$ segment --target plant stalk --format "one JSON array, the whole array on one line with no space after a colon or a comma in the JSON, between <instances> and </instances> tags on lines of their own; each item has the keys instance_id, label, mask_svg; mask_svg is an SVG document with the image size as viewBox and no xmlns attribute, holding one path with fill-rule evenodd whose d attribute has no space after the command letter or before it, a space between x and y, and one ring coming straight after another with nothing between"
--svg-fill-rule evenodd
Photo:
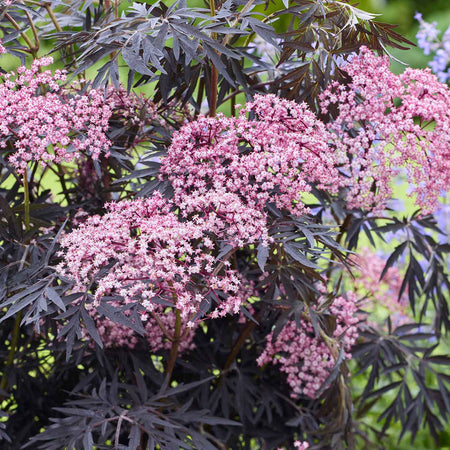
<instances>
[{"instance_id":1,"label":"plant stalk","mask_svg":"<svg viewBox=\"0 0 450 450\"><path fill-rule=\"evenodd\" d=\"M209 117L215 117L217 108L217 98L218 72L216 67L211 60L210 86L209 99ZM209 4L212 18L216 15L215 0L209 0ZM212 33L211 35L212 39L217 39L217 33Z\"/></svg>"},{"instance_id":2,"label":"plant stalk","mask_svg":"<svg viewBox=\"0 0 450 450\"><path fill-rule=\"evenodd\" d=\"M181 312L177 308L176 313L176 318L174 334L172 342L172 346L170 352L169 360L167 364L166 371L167 387L169 387L171 378L175 365L178 353L179 346L181 333Z\"/></svg>"},{"instance_id":3,"label":"plant stalk","mask_svg":"<svg viewBox=\"0 0 450 450\"><path fill-rule=\"evenodd\" d=\"M209 111L209 116L211 117L215 117L217 108L217 94L218 74L217 69L213 63L211 61L211 67L210 88L210 92L209 99L210 97Z\"/></svg>"},{"instance_id":4,"label":"plant stalk","mask_svg":"<svg viewBox=\"0 0 450 450\"><path fill-rule=\"evenodd\" d=\"M238 354L240 350L245 343L247 339L257 325L257 323L250 321L246 326L239 336L234 345L227 359L224 367L224 371L228 370ZM258 321L260 314L256 315L255 320Z\"/></svg>"},{"instance_id":5,"label":"plant stalk","mask_svg":"<svg viewBox=\"0 0 450 450\"><path fill-rule=\"evenodd\" d=\"M50 3L45 3L44 6L50 18L55 26L55 28L58 32L62 32L63 31L53 11Z\"/></svg>"},{"instance_id":6,"label":"plant stalk","mask_svg":"<svg viewBox=\"0 0 450 450\"><path fill-rule=\"evenodd\" d=\"M33 57L33 58L37 58L37 52L38 48L36 48L28 37L24 32L21 32L21 28L20 26L13 18L10 14L6 13L5 12L5 16L15 29L20 32L21 37L23 38L29 49L29 53L31 53Z\"/></svg>"},{"instance_id":7,"label":"plant stalk","mask_svg":"<svg viewBox=\"0 0 450 450\"><path fill-rule=\"evenodd\" d=\"M30 228L30 200L29 193L28 176L27 172L25 172L23 177L24 197L24 217L25 231L28 232Z\"/></svg>"}]
</instances>

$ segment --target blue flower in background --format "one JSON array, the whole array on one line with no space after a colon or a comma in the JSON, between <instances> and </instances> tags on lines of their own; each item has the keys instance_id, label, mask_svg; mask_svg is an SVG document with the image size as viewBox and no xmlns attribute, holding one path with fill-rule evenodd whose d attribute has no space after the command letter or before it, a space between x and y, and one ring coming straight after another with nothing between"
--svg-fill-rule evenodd
<instances>
[{"instance_id":1,"label":"blue flower in background","mask_svg":"<svg viewBox=\"0 0 450 450\"><path fill-rule=\"evenodd\" d=\"M416 36L418 42L418 46L423 50L425 55L434 54L433 60L429 62L429 65L432 70L438 77L440 82L444 83L450 81L450 26L445 32L441 40L439 37L440 31L437 27L437 23L435 22L429 23L423 20L421 13L416 13L414 17L420 24L418 32Z\"/></svg>"},{"instance_id":2,"label":"blue flower in background","mask_svg":"<svg viewBox=\"0 0 450 450\"><path fill-rule=\"evenodd\" d=\"M450 69L446 70L447 67L450 61L450 54L443 49L438 49L435 56L433 60L428 63L434 73L436 73L438 77L440 82L445 83L450 79Z\"/></svg>"},{"instance_id":3,"label":"blue flower in background","mask_svg":"<svg viewBox=\"0 0 450 450\"><path fill-rule=\"evenodd\" d=\"M419 30L416 36L418 42L418 46L424 50L424 54L428 55L433 52L434 52L440 47L440 43L438 37L440 32L437 28L437 22L428 23L423 20L422 14L417 12L414 17L420 24Z\"/></svg>"}]
</instances>

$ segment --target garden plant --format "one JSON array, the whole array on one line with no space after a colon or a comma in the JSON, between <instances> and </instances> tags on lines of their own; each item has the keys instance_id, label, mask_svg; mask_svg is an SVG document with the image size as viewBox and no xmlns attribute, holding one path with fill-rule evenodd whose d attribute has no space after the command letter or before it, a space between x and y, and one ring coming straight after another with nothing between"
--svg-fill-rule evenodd
<instances>
[{"instance_id":1,"label":"garden plant","mask_svg":"<svg viewBox=\"0 0 450 450\"><path fill-rule=\"evenodd\" d=\"M446 448L450 410L449 303L449 252L446 196L450 185L450 97L447 66L422 69L405 68L399 75L390 71L390 48L406 50L413 45L387 24L347 0L197 0L120 2L108 0L1 0L0 13L0 449L318 449L407 448L423 439L433 448ZM422 34L418 42L431 52L446 48L419 14Z\"/></svg>"}]
</instances>

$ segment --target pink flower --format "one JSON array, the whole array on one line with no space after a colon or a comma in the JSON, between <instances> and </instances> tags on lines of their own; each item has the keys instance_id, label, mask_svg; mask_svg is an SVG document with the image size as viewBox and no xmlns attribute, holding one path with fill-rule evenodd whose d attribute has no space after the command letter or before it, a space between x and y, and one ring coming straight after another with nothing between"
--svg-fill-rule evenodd
<instances>
[{"instance_id":1,"label":"pink flower","mask_svg":"<svg viewBox=\"0 0 450 450\"><path fill-rule=\"evenodd\" d=\"M171 182L174 189L174 199L184 215L198 214L213 233L226 235L231 242L240 246L260 240L267 243L268 239L266 204L271 203L293 214L300 215L308 212L303 201L303 194L311 191L311 184L316 183L319 187L335 193L341 182L336 166L340 162L328 148L329 135L324 126L305 105L281 99L273 95L255 96L255 101L246 105L241 111L238 118L229 118L219 114L215 119L201 116L198 120L186 124L174 137L167 156L162 163L161 173ZM248 117L249 113L253 116L252 121Z\"/></svg>"},{"instance_id":2,"label":"pink flower","mask_svg":"<svg viewBox=\"0 0 450 450\"><path fill-rule=\"evenodd\" d=\"M382 281L380 278L386 262L381 258L374 254L369 249L363 248L358 255L352 258L357 265L353 282L355 287L355 291L361 294L367 299L363 305L371 306L375 308L380 305L387 309L391 315L392 322L398 326L410 321L408 310L408 297L406 289L399 300L399 294L403 282L403 278L399 270L395 267L390 267L384 275Z\"/></svg>"},{"instance_id":3,"label":"pink flower","mask_svg":"<svg viewBox=\"0 0 450 450\"><path fill-rule=\"evenodd\" d=\"M259 366L269 363L280 366L280 371L287 374L287 382L292 389L291 397L296 398L301 395L305 395L309 397L314 398L328 376L335 363L333 356L330 349L321 337L315 335L312 324L302 317L299 328L294 320L289 321L273 341L273 332L266 337L266 347L257 360ZM340 340L346 359L352 359L350 349L356 341L358 333L356 324L359 320L355 315L357 310L356 297L353 292L348 292L346 296L336 298L328 311L336 318L336 328L332 337Z\"/></svg>"},{"instance_id":4,"label":"pink flower","mask_svg":"<svg viewBox=\"0 0 450 450\"><path fill-rule=\"evenodd\" d=\"M409 182L414 185L413 193L416 197L416 204L423 208L424 214L436 210L441 192L449 189L450 183L450 94L448 86L441 83L429 70L406 69L402 75L395 75L389 69L388 57L378 57L366 48L362 48L360 54L343 67L352 80L347 84L331 83L321 97L323 114L337 109L337 119L329 124L329 131L334 134L332 143L337 152L349 155L343 170L349 175L347 183L349 190L347 198L350 207L360 207L377 211L383 210L392 193L391 182L401 169L405 169Z\"/></svg>"},{"instance_id":5,"label":"pink flower","mask_svg":"<svg viewBox=\"0 0 450 450\"><path fill-rule=\"evenodd\" d=\"M3 75L4 83L0 85L0 147L5 148L8 141L12 141L16 151L9 156L9 161L19 173L24 173L29 161L38 161L44 166L51 163L70 162L84 152L96 160L103 151L107 154L110 143L106 136L109 120L112 110L112 103L105 104L103 92L91 90L87 94L73 95L60 87L59 83L65 80L65 74L57 69L53 74L48 70L39 73L39 69L54 62L51 57L33 61L30 70L23 66L17 68L17 73L12 72Z\"/></svg>"},{"instance_id":6,"label":"pink flower","mask_svg":"<svg viewBox=\"0 0 450 450\"><path fill-rule=\"evenodd\" d=\"M215 245L208 237L209 230L195 221L182 221L172 210L172 204L157 193L150 198L107 204L108 212L103 216L92 216L61 240L63 262L58 267L59 273L73 279L75 291L84 291L90 289L98 303L104 295L120 296L124 304L138 301L150 313L160 311L157 305L163 304L179 310L184 321L197 321L203 316L213 313L217 316L239 313L241 303L247 300L239 290L241 282L236 272L218 261L214 255ZM109 269L104 273L99 271L109 265ZM94 279L96 283L90 288Z\"/></svg>"}]
</instances>

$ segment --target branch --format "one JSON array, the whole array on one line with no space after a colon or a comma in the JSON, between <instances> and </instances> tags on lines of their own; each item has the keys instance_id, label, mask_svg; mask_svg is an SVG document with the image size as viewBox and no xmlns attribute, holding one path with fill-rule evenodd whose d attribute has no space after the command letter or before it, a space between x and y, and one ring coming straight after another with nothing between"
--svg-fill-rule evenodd
<instances>
[{"instance_id":1,"label":"branch","mask_svg":"<svg viewBox=\"0 0 450 450\"><path fill-rule=\"evenodd\" d=\"M24 32L20 32L21 36L24 40L29 48L30 53L35 57L36 57L36 53L37 49L33 44L26 34ZM15 20L7 13L5 13L5 16L10 22L17 31L21 31L21 28Z\"/></svg>"},{"instance_id":2,"label":"branch","mask_svg":"<svg viewBox=\"0 0 450 450\"><path fill-rule=\"evenodd\" d=\"M246 326L236 341L226 361L224 368L225 372L229 368L239 352L239 351L244 344L251 333L257 325L263 313L259 311L255 318L256 322L250 321Z\"/></svg>"},{"instance_id":3,"label":"branch","mask_svg":"<svg viewBox=\"0 0 450 450\"><path fill-rule=\"evenodd\" d=\"M176 319L174 335L172 341L172 346L170 352L169 360L167 364L166 371L167 387L171 386L170 385L170 381L178 354L179 345L181 332L181 315L180 310L176 309Z\"/></svg>"}]
</instances>

